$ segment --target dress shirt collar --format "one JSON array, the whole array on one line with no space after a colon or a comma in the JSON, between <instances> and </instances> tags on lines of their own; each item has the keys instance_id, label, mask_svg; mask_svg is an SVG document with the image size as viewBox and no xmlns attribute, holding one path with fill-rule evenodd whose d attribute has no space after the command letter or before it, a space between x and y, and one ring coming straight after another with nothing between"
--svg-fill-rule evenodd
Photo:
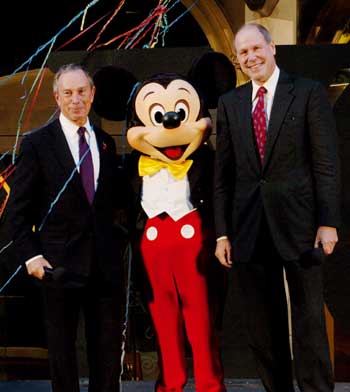
<instances>
[{"instance_id":1,"label":"dress shirt collar","mask_svg":"<svg viewBox=\"0 0 350 392\"><path fill-rule=\"evenodd\" d=\"M276 64L274 71L270 77L263 85L266 88L268 96L273 97L276 89L280 73L280 70ZM262 87L252 80L252 101L254 101L256 97L258 89Z\"/></svg>"},{"instance_id":2,"label":"dress shirt collar","mask_svg":"<svg viewBox=\"0 0 350 392\"><path fill-rule=\"evenodd\" d=\"M71 140L76 138L78 134L77 133L79 126L78 126L65 117L62 113L60 113L59 118L60 123L62 127L63 131L67 138ZM92 127L89 121L89 119L88 118L86 122L83 126L86 128L87 136L87 140L89 140L93 131Z\"/></svg>"}]
</instances>

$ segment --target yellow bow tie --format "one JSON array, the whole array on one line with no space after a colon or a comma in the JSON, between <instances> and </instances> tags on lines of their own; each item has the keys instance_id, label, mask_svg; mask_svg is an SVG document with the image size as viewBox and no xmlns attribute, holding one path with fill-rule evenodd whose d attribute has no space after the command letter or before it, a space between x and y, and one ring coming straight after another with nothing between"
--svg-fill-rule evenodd
<instances>
[{"instance_id":1,"label":"yellow bow tie","mask_svg":"<svg viewBox=\"0 0 350 392\"><path fill-rule=\"evenodd\" d=\"M172 175L172 176L178 180L181 180L185 176L192 164L194 160L187 160L182 163L168 163L145 156L141 156L139 160L139 166L138 164L139 171L139 175L142 176L151 175L157 172L162 168L166 168Z\"/></svg>"}]
</instances>

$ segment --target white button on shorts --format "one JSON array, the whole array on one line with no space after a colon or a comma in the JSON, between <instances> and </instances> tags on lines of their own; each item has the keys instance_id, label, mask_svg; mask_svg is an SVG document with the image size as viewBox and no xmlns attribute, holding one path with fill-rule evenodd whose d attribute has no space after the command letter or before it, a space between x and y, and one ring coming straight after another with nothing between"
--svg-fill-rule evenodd
<instances>
[{"instance_id":1,"label":"white button on shorts","mask_svg":"<svg viewBox=\"0 0 350 392\"><path fill-rule=\"evenodd\" d=\"M181 230L181 234L183 238L188 239L192 238L194 236L195 232L195 231L192 225L188 224L186 224L182 226Z\"/></svg>"},{"instance_id":2,"label":"white button on shorts","mask_svg":"<svg viewBox=\"0 0 350 392\"><path fill-rule=\"evenodd\" d=\"M148 228L146 232L146 236L148 240L153 241L157 238L158 234L158 233L157 229L153 226L152 226Z\"/></svg>"}]
</instances>

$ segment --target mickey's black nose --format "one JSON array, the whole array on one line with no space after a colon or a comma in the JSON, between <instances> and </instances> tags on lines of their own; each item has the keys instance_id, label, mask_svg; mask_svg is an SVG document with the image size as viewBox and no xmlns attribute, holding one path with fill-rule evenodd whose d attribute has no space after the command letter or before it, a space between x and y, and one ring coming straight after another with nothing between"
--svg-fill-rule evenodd
<instances>
[{"instance_id":1,"label":"mickey's black nose","mask_svg":"<svg viewBox=\"0 0 350 392\"><path fill-rule=\"evenodd\" d=\"M180 117L179 113L175 112L168 112L163 115L163 121L162 121L165 128L170 129L176 128L180 125L181 121L181 117Z\"/></svg>"}]
</instances>

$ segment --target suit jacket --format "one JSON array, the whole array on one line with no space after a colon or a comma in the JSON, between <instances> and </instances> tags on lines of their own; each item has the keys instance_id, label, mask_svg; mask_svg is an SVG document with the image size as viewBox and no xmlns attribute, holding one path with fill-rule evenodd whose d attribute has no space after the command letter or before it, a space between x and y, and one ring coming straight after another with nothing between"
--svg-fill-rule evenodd
<instances>
[{"instance_id":1,"label":"suit jacket","mask_svg":"<svg viewBox=\"0 0 350 392\"><path fill-rule=\"evenodd\" d=\"M265 213L274 243L281 256L286 260L297 259L301 253L312 248L318 226L324 225L338 227L340 223L339 210L339 184L336 131L335 121L325 88L319 82L290 76L281 70L275 94L270 117L264 160L262 164L258 155L252 122L252 83L250 82L227 93L219 99L217 118L217 143L215 173L215 216L217 236L228 235L233 242L234 260L246 262L250 259L259 230L262 214Z\"/></svg>"},{"instance_id":2,"label":"suit jacket","mask_svg":"<svg viewBox=\"0 0 350 392\"><path fill-rule=\"evenodd\" d=\"M79 173L75 172L71 180L67 182L76 166L58 119L49 124L26 134L22 141L12 190L8 207L8 219L17 258L21 264L35 255L42 254L54 267L61 266L76 277L88 278L93 262L104 282L114 284L119 274L125 236L118 225L117 215L118 209L123 208L126 202L126 190L125 179L117 166L117 159L115 143L111 136L99 128L94 127L100 156L100 171L94 200L92 206L88 202L82 184Z\"/></svg>"}]
</instances>

